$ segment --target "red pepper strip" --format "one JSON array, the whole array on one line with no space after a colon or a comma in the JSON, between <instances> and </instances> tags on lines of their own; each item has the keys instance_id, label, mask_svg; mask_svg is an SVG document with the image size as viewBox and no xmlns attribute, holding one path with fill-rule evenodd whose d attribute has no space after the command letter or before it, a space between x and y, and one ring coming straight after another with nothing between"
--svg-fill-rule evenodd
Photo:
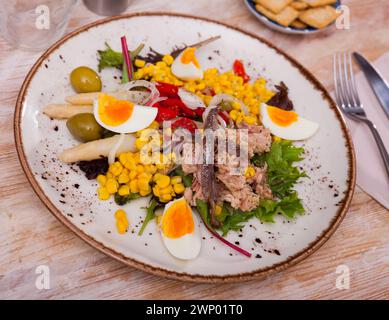
<instances>
[{"instance_id":1,"label":"red pepper strip","mask_svg":"<svg viewBox=\"0 0 389 320\"><path fill-rule=\"evenodd\" d=\"M162 97L165 97L178 98L178 90L179 88L177 86L165 83L157 82L156 85L157 89Z\"/></svg>"},{"instance_id":2,"label":"red pepper strip","mask_svg":"<svg viewBox=\"0 0 389 320\"><path fill-rule=\"evenodd\" d=\"M197 108L194 110L196 114L198 117L202 117L203 114L205 110L205 108Z\"/></svg>"},{"instance_id":3,"label":"red pepper strip","mask_svg":"<svg viewBox=\"0 0 389 320\"><path fill-rule=\"evenodd\" d=\"M197 128L197 126L195 122L190 119L186 118L182 117L184 118L180 118L172 123L172 128L173 130L177 128L182 128L186 129L192 133L195 133L195 131Z\"/></svg>"},{"instance_id":4,"label":"red pepper strip","mask_svg":"<svg viewBox=\"0 0 389 320\"><path fill-rule=\"evenodd\" d=\"M241 60L235 60L233 64L233 70L235 74L243 78L243 82L245 83L249 81L250 79L250 78L246 73L244 66Z\"/></svg>"},{"instance_id":5,"label":"red pepper strip","mask_svg":"<svg viewBox=\"0 0 389 320\"><path fill-rule=\"evenodd\" d=\"M164 121L173 119L177 117L179 113L177 109L168 108L160 105L158 104L154 104L154 107L158 108L158 112L157 116L155 120L160 123Z\"/></svg>"},{"instance_id":6,"label":"red pepper strip","mask_svg":"<svg viewBox=\"0 0 389 320\"><path fill-rule=\"evenodd\" d=\"M164 107L172 108L174 109L178 109L180 115L185 117L194 118L197 116L196 112L193 110L189 108L178 98L168 98L168 99L161 101L160 100L160 105Z\"/></svg>"}]
</instances>

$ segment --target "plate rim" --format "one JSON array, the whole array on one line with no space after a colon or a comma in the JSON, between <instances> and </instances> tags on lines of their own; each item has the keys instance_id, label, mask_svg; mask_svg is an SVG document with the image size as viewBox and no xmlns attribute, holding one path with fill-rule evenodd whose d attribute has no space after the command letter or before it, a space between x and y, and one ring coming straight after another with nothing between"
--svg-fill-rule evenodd
<instances>
[{"instance_id":1,"label":"plate rim","mask_svg":"<svg viewBox=\"0 0 389 320\"><path fill-rule=\"evenodd\" d=\"M15 144L20 164L32 188L42 202L55 217L89 245L107 255L130 266L155 275L177 280L202 283L225 283L246 281L265 277L297 264L309 256L323 245L335 231L347 213L355 190L356 176L355 153L353 144L342 114L325 88L310 72L297 61L282 50L272 44L267 40L241 28L208 18L187 14L158 11L132 13L100 19L80 27L64 36L48 48L38 59L31 68L24 80L17 97L14 115L14 134ZM38 69L50 54L71 38L94 27L114 21L124 19L129 19L141 16L167 16L198 20L213 23L237 31L254 39L268 46L286 58L320 93L334 111L341 128L346 144L349 169L347 175L347 193L342 200L342 204L330 222L327 228L303 249L286 260L267 267L248 272L222 275L211 275L191 274L169 270L161 267L155 267L151 265L123 255L99 242L79 228L63 215L46 195L40 186L31 169L24 151L21 125L23 105L30 83Z\"/></svg>"}]
</instances>

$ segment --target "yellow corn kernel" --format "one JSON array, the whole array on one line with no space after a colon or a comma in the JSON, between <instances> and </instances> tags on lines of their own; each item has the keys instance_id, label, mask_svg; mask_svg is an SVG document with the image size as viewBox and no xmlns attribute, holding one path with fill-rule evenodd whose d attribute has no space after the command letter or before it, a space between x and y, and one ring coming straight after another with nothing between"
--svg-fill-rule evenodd
<instances>
[{"instance_id":1,"label":"yellow corn kernel","mask_svg":"<svg viewBox=\"0 0 389 320\"><path fill-rule=\"evenodd\" d=\"M254 167L250 166L245 170L245 174L244 174L246 178L250 178L254 176L255 175L255 171Z\"/></svg>"},{"instance_id":2,"label":"yellow corn kernel","mask_svg":"<svg viewBox=\"0 0 389 320\"><path fill-rule=\"evenodd\" d=\"M136 67L141 68L143 68L145 66L145 62L144 60L136 59L135 58L135 63L134 63Z\"/></svg>"},{"instance_id":3,"label":"yellow corn kernel","mask_svg":"<svg viewBox=\"0 0 389 320\"><path fill-rule=\"evenodd\" d=\"M149 142L147 141L145 141L140 138L137 138L135 142L135 148L136 146L137 150L141 150L144 146L145 145Z\"/></svg>"},{"instance_id":4,"label":"yellow corn kernel","mask_svg":"<svg viewBox=\"0 0 389 320\"><path fill-rule=\"evenodd\" d=\"M113 174L109 172L106 173L106 178L108 179L115 178Z\"/></svg>"},{"instance_id":5,"label":"yellow corn kernel","mask_svg":"<svg viewBox=\"0 0 389 320\"><path fill-rule=\"evenodd\" d=\"M163 176L161 173L156 173L155 175L154 173L153 180L155 183L159 178Z\"/></svg>"},{"instance_id":6,"label":"yellow corn kernel","mask_svg":"<svg viewBox=\"0 0 389 320\"><path fill-rule=\"evenodd\" d=\"M139 163L136 167L136 171L139 173L145 172L144 171L144 166L140 164Z\"/></svg>"},{"instance_id":7,"label":"yellow corn kernel","mask_svg":"<svg viewBox=\"0 0 389 320\"><path fill-rule=\"evenodd\" d=\"M133 157L128 157L127 161L124 164L125 168L127 168L129 170L135 170L136 168L136 162Z\"/></svg>"},{"instance_id":8,"label":"yellow corn kernel","mask_svg":"<svg viewBox=\"0 0 389 320\"><path fill-rule=\"evenodd\" d=\"M238 117L239 113L237 110L231 110L229 114L231 118L231 119L235 121Z\"/></svg>"},{"instance_id":9,"label":"yellow corn kernel","mask_svg":"<svg viewBox=\"0 0 389 320\"><path fill-rule=\"evenodd\" d=\"M130 181L129 185L131 193L138 193L139 191L138 184L138 180L135 179L135 180Z\"/></svg>"},{"instance_id":10,"label":"yellow corn kernel","mask_svg":"<svg viewBox=\"0 0 389 320\"><path fill-rule=\"evenodd\" d=\"M231 105L234 110L239 110L237 111L241 110L241 104L239 102L233 101L231 104Z\"/></svg>"},{"instance_id":11,"label":"yellow corn kernel","mask_svg":"<svg viewBox=\"0 0 389 320\"><path fill-rule=\"evenodd\" d=\"M117 161L115 162L109 166L109 172L110 172L115 176L119 176L123 169L123 167L120 162Z\"/></svg>"},{"instance_id":12,"label":"yellow corn kernel","mask_svg":"<svg viewBox=\"0 0 389 320\"><path fill-rule=\"evenodd\" d=\"M115 213L114 215L116 219L121 219L126 218L126 214L124 210L120 209L118 209Z\"/></svg>"},{"instance_id":13,"label":"yellow corn kernel","mask_svg":"<svg viewBox=\"0 0 389 320\"><path fill-rule=\"evenodd\" d=\"M220 215L222 211L222 207L220 205L216 205L215 208L215 213L216 215Z\"/></svg>"},{"instance_id":14,"label":"yellow corn kernel","mask_svg":"<svg viewBox=\"0 0 389 320\"><path fill-rule=\"evenodd\" d=\"M150 182L152 179L152 174L145 172L143 172L138 175L138 179L148 180L146 181Z\"/></svg>"},{"instance_id":15,"label":"yellow corn kernel","mask_svg":"<svg viewBox=\"0 0 389 320\"><path fill-rule=\"evenodd\" d=\"M106 185L105 186L107 190L110 194L113 194L117 192L118 188L118 182L114 179L107 179Z\"/></svg>"},{"instance_id":16,"label":"yellow corn kernel","mask_svg":"<svg viewBox=\"0 0 389 320\"><path fill-rule=\"evenodd\" d=\"M129 195L130 193L130 189L128 185L124 185L120 186L120 187L118 191L119 195L122 196Z\"/></svg>"},{"instance_id":17,"label":"yellow corn kernel","mask_svg":"<svg viewBox=\"0 0 389 320\"><path fill-rule=\"evenodd\" d=\"M96 179L100 185L100 186L104 186L107 180L107 177L101 174L99 174Z\"/></svg>"},{"instance_id":18,"label":"yellow corn kernel","mask_svg":"<svg viewBox=\"0 0 389 320\"><path fill-rule=\"evenodd\" d=\"M250 125L256 124L257 120L256 117L252 116L245 116L244 119L245 122Z\"/></svg>"},{"instance_id":19,"label":"yellow corn kernel","mask_svg":"<svg viewBox=\"0 0 389 320\"><path fill-rule=\"evenodd\" d=\"M168 65L169 65L169 66L173 63L174 59L171 55L164 55L163 59L161 60L164 62Z\"/></svg>"},{"instance_id":20,"label":"yellow corn kernel","mask_svg":"<svg viewBox=\"0 0 389 320\"><path fill-rule=\"evenodd\" d=\"M148 187L144 189L141 189L139 192L139 193L141 196L145 196L149 195L152 191L151 187L150 186L149 184Z\"/></svg>"},{"instance_id":21,"label":"yellow corn kernel","mask_svg":"<svg viewBox=\"0 0 389 320\"><path fill-rule=\"evenodd\" d=\"M156 167L158 170L165 170L166 166L164 164L158 163L157 162Z\"/></svg>"},{"instance_id":22,"label":"yellow corn kernel","mask_svg":"<svg viewBox=\"0 0 389 320\"><path fill-rule=\"evenodd\" d=\"M185 189L185 187L182 183L178 183L178 184L173 185L174 192L177 194L180 194L184 193Z\"/></svg>"},{"instance_id":23,"label":"yellow corn kernel","mask_svg":"<svg viewBox=\"0 0 389 320\"><path fill-rule=\"evenodd\" d=\"M130 181L129 175L127 173L123 173L121 174L120 174L118 178L118 182L121 184L124 184Z\"/></svg>"},{"instance_id":24,"label":"yellow corn kernel","mask_svg":"<svg viewBox=\"0 0 389 320\"><path fill-rule=\"evenodd\" d=\"M120 209L115 212L116 226L119 234L123 234L127 231L129 224L125 211L121 209Z\"/></svg>"},{"instance_id":25,"label":"yellow corn kernel","mask_svg":"<svg viewBox=\"0 0 389 320\"><path fill-rule=\"evenodd\" d=\"M154 174L157 170L156 166L151 164L147 165L145 165L144 168L146 173Z\"/></svg>"},{"instance_id":26,"label":"yellow corn kernel","mask_svg":"<svg viewBox=\"0 0 389 320\"><path fill-rule=\"evenodd\" d=\"M173 176L171 179L171 184L174 185L182 182L182 180L181 176Z\"/></svg>"},{"instance_id":27,"label":"yellow corn kernel","mask_svg":"<svg viewBox=\"0 0 389 320\"><path fill-rule=\"evenodd\" d=\"M164 194L172 194L174 191L172 185L170 185L164 188L160 188L159 192L161 195Z\"/></svg>"},{"instance_id":28,"label":"yellow corn kernel","mask_svg":"<svg viewBox=\"0 0 389 320\"><path fill-rule=\"evenodd\" d=\"M138 179L138 187L140 191L142 190L146 190L150 187L149 185L149 181L145 179Z\"/></svg>"},{"instance_id":29,"label":"yellow corn kernel","mask_svg":"<svg viewBox=\"0 0 389 320\"><path fill-rule=\"evenodd\" d=\"M108 200L110 196L110 194L105 187L100 187L97 189L98 197L101 200Z\"/></svg>"},{"instance_id":30,"label":"yellow corn kernel","mask_svg":"<svg viewBox=\"0 0 389 320\"><path fill-rule=\"evenodd\" d=\"M153 190L154 195L158 197L160 196L160 190L158 186L154 186L152 190Z\"/></svg>"},{"instance_id":31,"label":"yellow corn kernel","mask_svg":"<svg viewBox=\"0 0 389 320\"><path fill-rule=\"evenodd\" d=\"M254 115L258 115L259 113L259 105L254 105L250 108L250 112Z\"/></svg>"},{"instance_id":32,"label":"yellow corn kernel","mask_svg":"<svg viewBox=\"0 0 389 320\"><path fill-rule=\"evenodd\" d=\"M135 170L131 171L130 170L129 177L129 178L131 181L137 178L138 172Z\"/></svg>"},{"instance_id":33,"label":"yellow corn kernel","mask_svg":"<svg viewBox=\"0 0 389 320\"><path fill-rule=\"evenodd\" d=\"M124 166L127 161L127 154L125 153L121 153L119 156L119 162Z\"/></svg>"},{"instance_id":34,"label":"yellow corn kernel","mask_svg":"<svg viewBox=\"0 0 389 320\"><path fill-rule=\"evenodd\" d=\"M240 124L242 122L243 118L243 114L239 113L235 121L236 124Z\"/></svg>"},{"instance_id":35,"label":"yellow corn kernel","mask_svg":"<svg viewBox=\"0 0 389 320\"><path fill-rule=\"evenodd\" d=\"M170 182L170 177L166 175L162 175L155 181L157 185L161 188L165 188L169 186Z\"/></svg>"},{"instance_id":36,"label":"yellow corn kernel","mask_svg":"<svg viewBox=\"0 0 389 320\"><path fill-rule=\"evenodd\" d=\"M167 202L171 200L172 200L172 195L170 194L162 194L159 198L161 202Z\"/></svg>"},{"instance_id":37,"label":"yellow corn kernel","mask_svg":"<svg viewBox=\"0 0 389 320\"><path fill-rule=\"evenodd\" d=\"M136 164L139 164L140 162L140 154L141 153L137 152L133 154L133 158Z\"/></svg>"}]
</instances>

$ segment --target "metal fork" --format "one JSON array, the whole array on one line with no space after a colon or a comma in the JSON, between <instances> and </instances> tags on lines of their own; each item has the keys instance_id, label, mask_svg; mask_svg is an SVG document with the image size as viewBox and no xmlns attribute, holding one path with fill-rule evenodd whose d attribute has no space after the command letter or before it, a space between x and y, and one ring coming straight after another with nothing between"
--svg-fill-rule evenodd
<instances>
[{"instance_id":1,"label":"metal fork","mask_svg":"<svg viewBox=\"0 0 389 320\"><path fill-rule=\"evenodd\" d=\"M365 111L359 97L356 86L350 53L335 53L333 56L333 71L335 91L335 96L337 104L345 115L351 119L365 123L370 129L379 149L386 171L388 177L389 179L389 155L380 136L374 123L368 119Z\"/></svg>"}]
</instances>

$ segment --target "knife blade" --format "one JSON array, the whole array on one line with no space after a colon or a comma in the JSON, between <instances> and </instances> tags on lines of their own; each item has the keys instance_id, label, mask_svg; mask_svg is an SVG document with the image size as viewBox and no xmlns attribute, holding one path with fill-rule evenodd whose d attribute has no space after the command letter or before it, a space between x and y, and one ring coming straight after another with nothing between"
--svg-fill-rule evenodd
<instances>
[{"instance_id":1,"label":"knife blade","mask_svg":"<svg viewBox=\"0 0 389 320\"><path fill-rule=\"evenodd\" d=\"M360 53L354 52L353 55L356 60L361 68L367 79L376 96L388 118L389 118L389 87L387 82L380 74Z\"/></svg>"}]
</instances>

